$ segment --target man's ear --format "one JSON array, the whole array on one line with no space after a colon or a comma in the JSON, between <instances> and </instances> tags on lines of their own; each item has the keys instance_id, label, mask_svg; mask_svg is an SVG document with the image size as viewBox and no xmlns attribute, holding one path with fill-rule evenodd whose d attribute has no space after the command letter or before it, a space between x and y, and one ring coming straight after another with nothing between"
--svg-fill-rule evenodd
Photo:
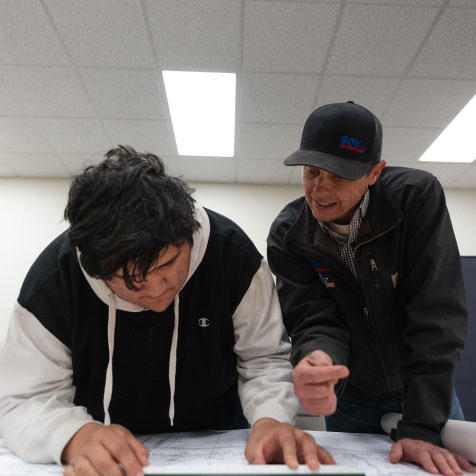
<instances>
[{"instance_id":1,"label":"man's ear","mask_svg":"<svg viewBox=\"0 0 476 476\"><path fill-rule=\"evenodd\" d=\"M386 162L387 161L383 160L379 162L371 169L368 186L369 185L374 185L381 173L383 169L386 165Z\"/></svg>"}]
</instances>

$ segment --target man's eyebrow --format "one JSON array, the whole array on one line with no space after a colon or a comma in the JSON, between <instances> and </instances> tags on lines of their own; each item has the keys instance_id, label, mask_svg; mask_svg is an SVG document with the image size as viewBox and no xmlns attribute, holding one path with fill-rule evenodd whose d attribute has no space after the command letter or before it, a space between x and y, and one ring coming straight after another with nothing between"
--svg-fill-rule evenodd
<instances>
[{"instance_id":1,"label":"man's eyebrow","mask_svg":"<svg viewBox=\"0 0 476 476\"><path fill-rule=\"evenodd\" d=\"M156 269L159 269L173 263L178 257L181 253L182 249L182 247L181 245L178 249L177 253L169 260L166 262L156 267L151 270L152 271Z\"/></svg>"}]
</instances>

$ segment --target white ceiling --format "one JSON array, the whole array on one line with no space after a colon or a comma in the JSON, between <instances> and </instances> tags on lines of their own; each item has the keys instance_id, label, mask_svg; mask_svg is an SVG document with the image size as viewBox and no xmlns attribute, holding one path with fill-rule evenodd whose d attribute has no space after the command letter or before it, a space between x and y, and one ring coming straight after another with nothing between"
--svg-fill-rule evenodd
<instances>
[{"instance_id":1,"label":"white ceiling","mask_svg":"<svg viewBox=\"0 0 476 476\"><path fill-rule=\"evenodd\" d=\"M325 103L353 100L367 107L380 117L384 126L384 157L389 164L423 168L432 171L446 187L476 188L476 161L470 164L418 163L418 158L476 92L476 0L55 0L0 0L0 177L69 177L119 143L154 152L166 160L169 172L193 181L283 184L299 183L299 169L281 165L284 158L299 147L303 123L313 109ZM161 70L181 70L237 72L237 114L235 158L178 157L161 74ZM473 149L476 135L467 142Z\"/></svg>"}]
</instances>

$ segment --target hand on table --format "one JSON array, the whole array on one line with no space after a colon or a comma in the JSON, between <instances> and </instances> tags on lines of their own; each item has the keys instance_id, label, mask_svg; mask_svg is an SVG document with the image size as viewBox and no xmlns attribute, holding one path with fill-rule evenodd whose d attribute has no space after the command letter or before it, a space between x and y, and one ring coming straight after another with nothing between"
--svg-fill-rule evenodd
<instances>
[{"instance_id":1,"label":"hand on table","mask_svg":"<svg viewBox=\"0 0 476 476\"><path fill-rule=\"evenodd\" d=\"M312 353L300 361L293 371L293 377L295 388L295 393L301 404L310 415L329 415L335 412L337 403L337 399L334 388L340 378L345 378L349 375L349 371L347 367L340 365L333 365L331 358L323 351L317 350Z\"/></svg>"},{"instance_id":2,"label":"hand on table","mask_svg":"<svg viewBox=\"0 0 476 476\"><path fill-rule=\"evenodd\" d=\"M250 464L283 463L287 464L291 469L296 469L299 463L306 463L310 469L317 470L321 464L336 464L331 455L322 447L317 445L313 437L309 434L287 423L280 423L273 419L268 418L264 418L259 420L254 424L252 433L247 443L245 450L245 456Z\"/></svg>"},{"instance_id":3,"label":"hand on table","mask_svg":"<svg viewBox=\"0 0 476 476\"><path fill-rule=\"evenodd\" d=\"M415 463L421 466L428 472L434 474L442 474L446 476L462 475L464 471L475 473L474 467L464 458L460 455L452 453L445 449L423 441L405 438L394 443L390 452L389 461L392 463L397 463L401 461Z\"/></svg>"},{"instance_id":4,"label":"hand on table","mask_svg":"<svg viewBox=\"0 0 476 476\"><path fill-rule=\"evenodd\" d=\"M149 450L137 440L125 427L114 424L106 426L96 423L88 423L79 429L73 436L65 447L62 454L62 462L67 465L64 472L64 476L91 475L113 475L122 476L124 473L121 466L132 476L143 475L142 467L148 465Z\"/></svg>"}]
</instances>

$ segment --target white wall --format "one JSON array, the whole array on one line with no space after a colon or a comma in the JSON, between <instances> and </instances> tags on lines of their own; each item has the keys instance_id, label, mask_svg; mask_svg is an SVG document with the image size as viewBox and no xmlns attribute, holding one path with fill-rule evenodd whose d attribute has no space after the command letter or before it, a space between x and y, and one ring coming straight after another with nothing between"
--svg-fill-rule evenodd
<instances>
[{"instance_id":1,"label":"white wall","mask_svg":"<svg viewBox=\"0 0 476 476\"><path fill-rule=\"evenodd\" d=\"M2 349L13 304L17 297L23 278L36 257L49 242L67 227L62 217L69 186L69 180L21 179L0 179L0 217L1 223L0 270L0 354ZM286 203L301 195L301 188L297 186L279 186L190 183L196 189L195 197L205 206L230 217L244 229L255 243L259 251L265 256L266 250L266 239L269 227L274 218ZM476 255L476 190L446 190L447 199L461 255Z\"/></svg>"}]
</instances>

